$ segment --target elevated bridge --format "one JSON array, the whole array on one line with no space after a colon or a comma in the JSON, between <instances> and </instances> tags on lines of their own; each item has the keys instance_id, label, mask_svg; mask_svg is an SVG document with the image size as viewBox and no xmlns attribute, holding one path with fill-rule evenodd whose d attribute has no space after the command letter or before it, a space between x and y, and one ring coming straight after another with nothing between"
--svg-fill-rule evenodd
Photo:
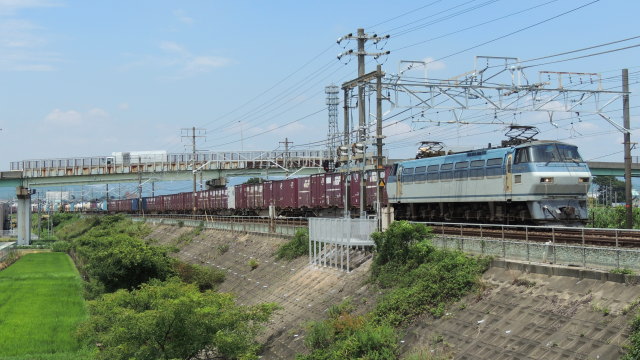
<instances>
[{"instance_id":1,"label":"elevated bridge","mask_svg":"<svg viewBox=\"0 0 640 360\"><path fill-rule=\"evenodd\" d=\"M197 153L194 160L193 154L168 154L151 158L133 157L125 159L112 156L86 157L59 159L41 159L10 162L10 171L0 173L0 186L16 186L33 187L71 185L83 185L101 183L134 182L151 180L155 181L184 180L192 179L194 172L208 179L217 179L235 176L282 175L305 175L322 172L322 162L329 157L326 150L303 150L286 152L264 151L220 152Z\"/></svg>"},{"instance_id":2,"label":"elevated bridge","mask_svg":"<svg viewBox=\"0 0 640 360\"><path fill-rule=\"evenodd\" d=\"M306 175L323 172L323 162L330 155L324 150L303 150L286 152L264 151L218 152L211 152L192 154L147 154L136 156L107 156L53 159L40 159L11 162L9 171L0 172L0 187L15 187L18 200L18 245L29 244L30 240L31 216L30 212L31 197L34 187L100 184L124 182L136 182L182 180L193 179L194 174L207 179L218 179L236 176L295 175Z\"/></svg>"},{"instance_id":3,"label":"elevated bridge","mask_svg":"<svg viewBox=\"0 0 640 360\"><path fill-rule=\"evenodd\" d=\"M609 176L624 177L624 162L592 162L587 162L593 176ZM631 177L640 177L640 164L635 156L634 161L631 166Z\"/></svg>"}]
</instances>

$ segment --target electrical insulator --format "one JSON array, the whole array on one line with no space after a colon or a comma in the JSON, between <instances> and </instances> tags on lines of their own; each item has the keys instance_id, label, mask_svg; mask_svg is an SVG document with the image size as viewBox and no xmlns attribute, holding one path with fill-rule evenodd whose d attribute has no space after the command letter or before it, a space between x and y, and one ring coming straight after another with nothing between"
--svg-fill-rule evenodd
<instances>
[{"instance_id":1,"label":"electrical insulator","mask_svg":"<svg viewBox=\"0 0 640 360\"><path fill-rule=\"evenodd\" d=\"M356 143L352 144L352 150L353 154L361 154L365 152L365 144L363 143Z\"/></svg>"},{"instance_id":2,"label":"electrical insulator","mask_svg":"<svg viewBox=\"0 0 640 360\"><path fill-rule=\"evenodd\" d=\"M340 156L347 156L348 154L349 148L346 146L339 146L337 149L337 155Z\"/></svg>"}]
</instances>

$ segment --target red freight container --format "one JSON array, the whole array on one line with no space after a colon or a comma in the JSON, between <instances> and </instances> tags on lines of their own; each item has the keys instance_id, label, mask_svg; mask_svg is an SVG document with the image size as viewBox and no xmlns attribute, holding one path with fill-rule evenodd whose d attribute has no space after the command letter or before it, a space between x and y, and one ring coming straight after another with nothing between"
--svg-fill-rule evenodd
<instances>
[{"instance_id":1,"label":"red freight container","mask_svg":"<svg viewBox=\"0 0 640 360\"><path fill-rule=\"evenodd\" d=\"M211 190L212 195L211 196L211 209L216 210L227 209L228 201L228 196L225 189L219 189L215 190Z\"/></svg>"},{"instance_id":2,"label":"red freight container","mask_svg":"<svg viewBox=\"0 0 640 360\"><path fill-rule=\"evenodd\" d=\"M156 197L151 197L147 198L147 211L150 213L154 213L158 212L157 208L158 200L160 200Z\"/></svg>"},{"instance_id":3,"label":"red freight container","mask_svg":"<svg viewBox=\"0 0 640 360\"><path fill-rule=\"evenodd\" d=\"M272 181L268 181L268 182L263 183L263 200L265 208L267 208L271 205L275 205L276 203L276 193L273 189L277 186L277 182Z\"/></svg>"},{"instance_id":4,"label":"red freight container","mask_svg":"<svg viewBox=\"0 0 640 360\"><path fill-rule=\"evenodd\" d=\"M297 207L302 208L312 208L311 195L311 184L310 177L301 177L295 179L297 182L298 193L297 198Z\"/></svg>"},{"instance_id":5,"label":"red freight container","mask_svg":"<svg viewBox=\"0 0 640 360\"><path fill-rule=\"evenodd\" d=\"M359 209L360 205L360 172L355 172L350 174L351 180L349 186L350 208L354 209Z\"/></svg>"},{"instance_id":6,"label":"red freight container","mask_svg":"<svg viewBox=\"0 0 640 360\"><path fill-rule=\"evenodd\" d=\"M325 182L326 192L326 203L328 207L344 207L344 201L343 197L344 193L344 175L341 173L335 173L331 174L327 174Z\"/></svg>"},{"instance_id":7,"label":"red freight container","mask_svg":"<svg viewBox=\"0 0 640 360\"><path fill-rule=\"evenodd\" d=\"M367 208L374 209L377 201L377 188L380 180L378 177L377 172L373 170L367 173L368 176L366 182L366 202ZM383 187L380 191L381 198L380 200L383 204L386 203L386 192ZM383 179L386 183L387 176L383 170Z\"/></svg>"},{"instance_id":8,"label":"red freight container","mask_svg":"<svg viewBox=\"0 0 640 360\"><path fill-rule=\"evenodd\" d=\"M257 184L247 184L246 189L247 203L247 207L251 209L260 209L264 208L263 193L263 186L261 182Z\"/></svg>"},{"instance_id":9,"label":"red freight container","mask_svg":"<svg viewBox=\"0 0 640 360\"><path fill-rule=\"evenodd\" d=\"M236 185L235 188L235 203L236 209L241 210L246 209L247 207L246 186L246 184L242 184L240 185Z\"/></svg>"},{"instance_id":10,"label":"red freight container","mask_svg":"<svg viewBox=\"0 0 640 360\"><path fill-rule=\"evenodd\" d=\"M310 176L311 190L311 203L313 208L323 208L327 207L326 185L325 184L326 179L330 179L331 174L316 174Z\"/></svg>"},{"instance_id":11,"label":"red freight container","mask_svg":"<svg viewBox=\"0 0 640 360\"><path fill-rule=\"evenodd\" d=\"M279 181L273 186L277 188L276 193L276 207L281 208L297 208L298 192L298 186L297 179L287 179L285 180Z\"/></svg>"}]
</instances>

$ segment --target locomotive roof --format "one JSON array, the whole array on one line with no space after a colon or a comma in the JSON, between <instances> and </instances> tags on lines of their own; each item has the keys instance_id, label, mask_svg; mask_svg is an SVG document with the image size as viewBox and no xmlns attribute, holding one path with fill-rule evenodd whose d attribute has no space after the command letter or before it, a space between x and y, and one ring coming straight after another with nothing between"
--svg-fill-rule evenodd
<instances>
[{"instance_id":1,"label":"locomotive roof","mask_svg":"<svg viewBox=\"0 0 640 360\"><path fill-rule=\"evenodd\" d=\"M504 153L510 148L519 148L538 145L553 144L574 145L563 142L554 140L533 140L535 141L528 142L513 146L505 147L497 147L485 148L453 153L440 156L436 156L427 158L406 160L399 163L419 164L424 163L434 162L438 160L458 158L465 155L468 156L484 156L493 153Z\"/></svg>"}]
</instances>

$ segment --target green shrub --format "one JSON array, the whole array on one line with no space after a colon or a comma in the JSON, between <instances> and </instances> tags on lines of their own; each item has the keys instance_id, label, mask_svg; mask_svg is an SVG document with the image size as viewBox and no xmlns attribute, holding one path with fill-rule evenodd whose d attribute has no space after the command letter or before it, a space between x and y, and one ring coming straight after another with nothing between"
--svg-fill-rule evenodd
<instances>
[{"instance_id":1,"label":"green shrub","mask_svg":"<svg viewBox=\"0 0 640 360\"><path fill-rule=\"evenodd\" d=\"M71 243L67 241L55 241L51 246L52 251L57 252L61 252L68 253L71 247Z\"/></svg>"},{"instance_id":2,"label":"green shrub","mask_svg":"<svg viewBox=\"0 0 640 360\"><path fill-rule=\"evenodd\" d=\"M277 260L292 260L304 255L308 254L309 244L309 234L308 229L298 229L291 240L284 244L277 250L275 255Z\"/></svg>"},{"instance_id":3,"label":"green shrub","mask_svg":"<svg viewBox=\"0 0 640 360\"><path fill-rule=\"evenodd\" d=\"M439 250L429 241L430 231L426 226L396 220L385 233L376 233L372 236L376 244L376 252L373 260L371 282L380 287L384 291L373 311L366 315L357 316L350 313L356 308L347 300L328 309L328 317L325 321L311 323L308 327L305 343L311 352L309 355L299 355L298 359L304 360L363 359L398 359L398 333L394 330L426 311L436 318L445 315L446 306L458 300L471 291L480 287L479 276L489 267L489 259L476 259L456 251Z\"/></svg>"},{"instance_id":4,"label":"green shrub","mask_svg":"<svg viewBox=\"0 0 640 360\"><path fill-rule=\"evenodd\" d=\"M104 295L97 300L90 301L88 305L91 317L80 326L79 337L82 342L95 349L98 343L101 351L96 351L96 359L120 360L133 359L144 360L167 359L188 359L197 358L201 350L206 349L215 354L216 358L225 359L257 359L257 353L260 347L254 340L263 323L267 322L272 312L278 307L274 304L263 304L250 307L237 306L232 295L209 291L201 292L192 284L184 284L175 278L165 282L153 280L132 291L120 290L114 293Z\"/></svg>"},{"instance_id":5,"label":"green shrub","mask_svg":"<svg viewBox=\"0 0 640 360\"><path fill-rule=\"evenodd\" d=\"M609 270L610 273L617 274L630 275L634 275L635 273L632 269L626 268L617 268Z\"/></svg>"},{"instance_id":6,"label":"green shrub","mask_svg":"<svg viewBox=\"0 0 640 360\"><path fill-rule=\"evenodd\" d=\"M430 230L425 225L396 221L383 233L375 233L373 237L377 247L372 266L372 281L384 289L389 289L383 296L373 312L375 322L398 326L426 311L437 317L443 316L446 304L455 302L479 285L479 276L489 267L489 260L472 258L458 251L441 250L434 247L428 238Z\"/></svg>"},{"instance_id":7,"label":"green shrub","mask_svg":"<svg viewBox=\"0 0 640 360\"><path fill-rule=\"evenodd\" d=\"M174 263L173 268L175 272L180 278L180 279L186 283L193 283L197 285L200 291L215 289L217 285L223 282L225 278L225 273L219 270L210 268L203 266L190 264L177 260Z\"/></svg>"}]
</instances>

